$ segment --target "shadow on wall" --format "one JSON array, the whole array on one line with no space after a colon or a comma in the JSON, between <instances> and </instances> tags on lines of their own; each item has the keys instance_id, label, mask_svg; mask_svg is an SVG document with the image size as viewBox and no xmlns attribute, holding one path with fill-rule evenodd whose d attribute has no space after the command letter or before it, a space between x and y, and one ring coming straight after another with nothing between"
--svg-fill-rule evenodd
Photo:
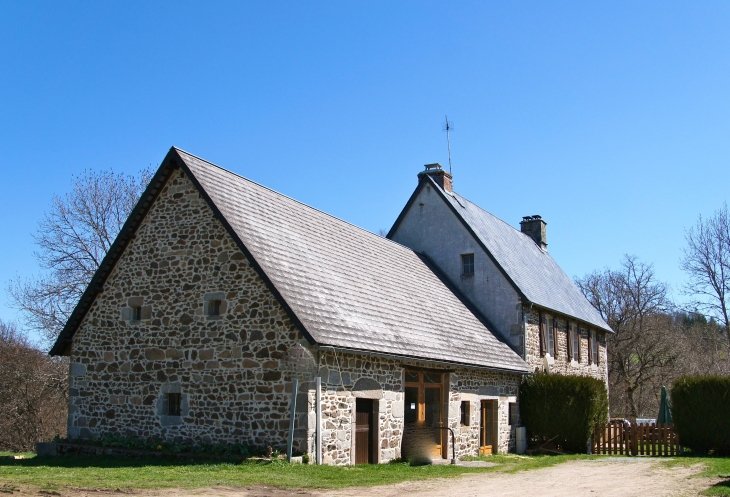
<instances>
[{"instance_id":1,"label":"shadow on wall","mask_svg":"<svg viewBox=\"0 0 730 497\"><path fill-rule=\"evenodd\" d=\"M432 464L434 458L441 458L439 447L440 433L439 428L428 426L425 420L406 424L402 441L402 447L401 452L403 460L408 462L412 465L423 465Z\"/></svg>"}]
</instances>

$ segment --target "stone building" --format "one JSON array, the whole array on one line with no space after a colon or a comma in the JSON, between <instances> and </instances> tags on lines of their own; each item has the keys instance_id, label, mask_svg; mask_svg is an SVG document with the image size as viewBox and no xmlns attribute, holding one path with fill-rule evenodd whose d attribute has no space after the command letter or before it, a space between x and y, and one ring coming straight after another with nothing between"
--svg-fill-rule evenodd
<instances>
[{"instance_id":1,"label":"stone building","mask_svg":"<svg viewBox=\"0 0 730 497\"><path fill-rule=\"evenodd\" d=\"M537 368L606 378L604 332L611 331L544 250L544 223L534 235L534 218L523 222L523 234L512 228L504 252L532 251L514 260L503 254L484 223L488 214L451 191L449 175L434 167L420 175L417 189L386 240L173 147L168 154L118 236L56 342L50 354L70 356L69 437L87 438L114 432L136 437L212 443L245 442L283 448L292 429L294 449L309 454L312 460L329 464L381 463L415 452L441 458L511 450L519 418L517 392L521 378ZM509 264L535 264L529 286L522 277L530 268L515 269ZM443 239L443 248L437 247L438 236L461 230L468 235ZM453 214L457 206L474 212Z\"/></svg>"}]
</instances>

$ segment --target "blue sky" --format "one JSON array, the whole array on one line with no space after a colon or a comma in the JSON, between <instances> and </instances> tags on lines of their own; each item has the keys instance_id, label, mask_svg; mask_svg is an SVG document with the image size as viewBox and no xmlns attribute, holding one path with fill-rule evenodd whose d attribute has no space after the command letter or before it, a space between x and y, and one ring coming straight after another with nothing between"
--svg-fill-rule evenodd
<instances>
[{"instance_id":1,"label":"blue sky","mask_svg":"<svg viewBox=\"0 0 730 497\"><path fill-rule=\"evenodd\" d=\"M31 236L54 195L68 192L72 175L89 168L131 172L159 163L172 144L371 231L389 228L416 185L416 175L425 163L448 161L442 125L445 113L453 121L452 148L455 190L517 227L522 215L541 214L548 223L549 250L571 277L617 264L627 252L655 265L657 275L678 290L685 278L678 267L685 229L726 202L730 183L730 2L136 2L5 2L0 3L0 167L3 189L0 198L0 282L37 273ZM3 291L0 295L0 319L17 319Z\"/></svg>"}]
</instances>

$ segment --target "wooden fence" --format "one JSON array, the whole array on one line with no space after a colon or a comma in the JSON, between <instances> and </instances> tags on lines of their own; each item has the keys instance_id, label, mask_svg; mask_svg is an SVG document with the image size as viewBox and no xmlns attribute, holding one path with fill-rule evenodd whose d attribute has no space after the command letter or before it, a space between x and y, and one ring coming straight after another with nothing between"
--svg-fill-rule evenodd
<instances>
[{"instance_id":1,"label":"wooden fence","mask_svg":"<svg viewBox=\"0 0 730 497\"><path fill-rule=\"evenodd\" d=\"M680 449L678 437L671 424L637 424L627 427L620 423L596 424L592 439L592 454L606 454L644 456L673 456L680 454Z\"/></svg>"}]
</instances>

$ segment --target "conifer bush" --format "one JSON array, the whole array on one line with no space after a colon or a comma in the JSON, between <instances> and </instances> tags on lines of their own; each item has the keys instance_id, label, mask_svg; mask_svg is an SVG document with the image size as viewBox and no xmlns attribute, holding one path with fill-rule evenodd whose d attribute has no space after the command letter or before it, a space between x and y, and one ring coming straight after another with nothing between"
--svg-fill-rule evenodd
<instances>
[{"instance_id":1,"label":"conifer bush","mask_svg":"<svg viewBox=\"0 0 730 497\"><path fill-rule=\"evenodd\" d=\"M674 382L671 392L671 409L674 427L679 436L681 446L690 448L695 452L702 453L711 451L717 455L730 455L730 378L717 376L684 376Z\"/></svg>"},{"instance_id":2,"label":"conifer bush","mask_svg":"<svg viewBox=\"0 0 730 497\"><path fill-rule=\"evenodd\" d=\"M568 451L577 452L585 452L595 423L606 422L608 418L608 399L605 384L595 378L542 373L526 376L520 387L520 412L523 424L532 438L547 440L553 440L556 445Z\"/></svg>"}]
</instances>

